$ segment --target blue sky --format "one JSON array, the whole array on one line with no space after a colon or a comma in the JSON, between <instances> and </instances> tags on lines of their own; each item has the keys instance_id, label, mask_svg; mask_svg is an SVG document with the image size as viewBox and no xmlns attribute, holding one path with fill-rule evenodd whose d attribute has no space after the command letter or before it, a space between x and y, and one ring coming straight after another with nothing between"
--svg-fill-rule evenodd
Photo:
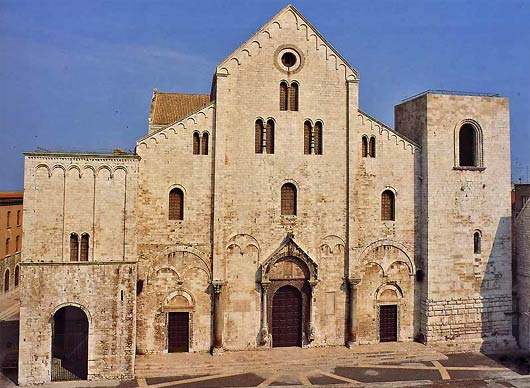
<instances>
[{"instance_id":1,"label":"blue sky","mask_svg":"<svg viewBox=\"0 0 530 388\"><path fill-rule=\"evenodd\" d=\"M283 1L139 1L94 1L62 0L46 1L0 0L0 191L23 189L23 152L38 148L69 150L110 150L117 147L133 150L136 140L146 133L148 112L152 90L198 93L208 93L216 64L242 43L287 3ZM360 74L360 105L362 109L393 126L393 107L404 98L427 89L443 89L499 93L510 98L511 112L513 180L526 179L530 168L530 2L526 0L411 0L403 1L352 0L346 1L298 1L293 3Z\"/></svg>"}]
</instances>

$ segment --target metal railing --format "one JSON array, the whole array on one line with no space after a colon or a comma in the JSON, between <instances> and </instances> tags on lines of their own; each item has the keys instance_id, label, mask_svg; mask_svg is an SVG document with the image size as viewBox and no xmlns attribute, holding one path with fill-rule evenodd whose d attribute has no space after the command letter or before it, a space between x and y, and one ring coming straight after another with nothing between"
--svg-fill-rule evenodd
<instances>
[{"instance_id":1,"label":"metal railing","mask_svg":"<svg viewBox=\"0 0 530 388\"><path fill-rule=\"evenodd\" d=\"M411 96L403 99L402 102L408 101L423 95L428 94L454 95L463 96L488 97L500 97L500 94L496 93L471 92L461 91L449 90L437 89L429 89Z\"/></svg>"}]
</instances>

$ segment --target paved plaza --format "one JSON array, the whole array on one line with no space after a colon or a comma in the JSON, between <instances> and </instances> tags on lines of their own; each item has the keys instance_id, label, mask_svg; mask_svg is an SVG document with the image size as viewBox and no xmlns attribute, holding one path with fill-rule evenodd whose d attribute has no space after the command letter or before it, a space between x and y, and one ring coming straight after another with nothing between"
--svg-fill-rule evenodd
<instances>
[{"instance_id":1,"label":"paved plaza","mask_svg":"<svg viewBox=\"0 0 530 388\"><path fill-rule=\"evenodd\" d=\"M57 382L42 387L107 387L132 388L141 387L158 388L185 387L189 388L298 387L430 387L443 388L447 387L470 388L530 388L528 356L523 354L489 356L477 353L444 354L432 348L415 343L388 343L382 344L357 346L351 349L344 347L333 347L308 349L294 348L277 348L267 351L226 352L220 356L214 356L204 353L182 353L143 355L137 357L136 369L137 379L130 381L81 381ZM4 386L15 385L4 380Z\"/></svg>"}]
</instances>

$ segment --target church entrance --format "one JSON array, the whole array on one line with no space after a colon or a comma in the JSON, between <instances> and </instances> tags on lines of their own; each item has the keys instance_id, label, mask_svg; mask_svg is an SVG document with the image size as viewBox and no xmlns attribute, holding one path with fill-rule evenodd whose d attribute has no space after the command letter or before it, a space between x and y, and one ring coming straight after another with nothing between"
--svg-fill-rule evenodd
<instances>
[{"instance_id":1,"label":"church entrance","mask_svg":"<svg viewBox=\"0 0 530 388\"><path fill-rule=\"evenodd\" d=\"M52 364L51 381L83 380L87 380L88 364L88 334L89 326L87 317L84 311L77 307L71 306L65 306L58 310L54 315L53 320L52 343Z\"/></svg>"},{"instance_id":2,"label":"church entrance","mask_svg":"<svg viewBox=\"0 0 530 388\"><path fill-rule=\"evenodd\" d=\"M397 305L380 305L380 323L379 327L380 335L380 342L393 342L397 341L397 314L398 310Z\"/></svg>"},{"instance_id":3,"label":"church entrance","mask_svg":"<svg viewBox=\"0 0 530 388\"><path fill-rule=\"evenodd\" d=\"M168 312L168 353L177 352L189 352L189 312Z\"/></svg>"},{"instance_id":4,"label":"church entrance","mask_svg":"<svg viewBox=\"0 0 530 388\"><path fill-rule=\"evenodd\" d=\"M272 342L273 347L279 347L302 346L302 297L300 291L294 287L290 286L283 286L277 290L273 297L272 310Z\"/></svg>"}]
</instances>

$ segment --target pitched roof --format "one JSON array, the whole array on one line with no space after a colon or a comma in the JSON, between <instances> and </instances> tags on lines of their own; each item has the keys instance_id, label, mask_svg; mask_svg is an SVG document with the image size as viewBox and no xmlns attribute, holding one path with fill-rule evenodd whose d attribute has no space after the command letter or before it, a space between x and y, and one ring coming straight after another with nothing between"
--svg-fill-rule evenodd
<instances>
[{"instance_id":1,"label":"pitched roof","mask_svg":"<svg viewBox=\"0 0 530 388\"><path fill-rule=\"evenodd\" d=\"M0 192L0 198L5 199L22 199L23 197L23 192Z\"/></svg>"},{"instance_id":2,"label":"pitched roof","mask_svg":"<svg viewBox=\"0 0 530 388\"><path fill-rule=\"evenodd\" d=\"M172 93L161 93L154 88L149 117L149 125L169 125L187 116L210 102L210 96L207 94L194 94Z\"/></svg>"}]
</instances>

